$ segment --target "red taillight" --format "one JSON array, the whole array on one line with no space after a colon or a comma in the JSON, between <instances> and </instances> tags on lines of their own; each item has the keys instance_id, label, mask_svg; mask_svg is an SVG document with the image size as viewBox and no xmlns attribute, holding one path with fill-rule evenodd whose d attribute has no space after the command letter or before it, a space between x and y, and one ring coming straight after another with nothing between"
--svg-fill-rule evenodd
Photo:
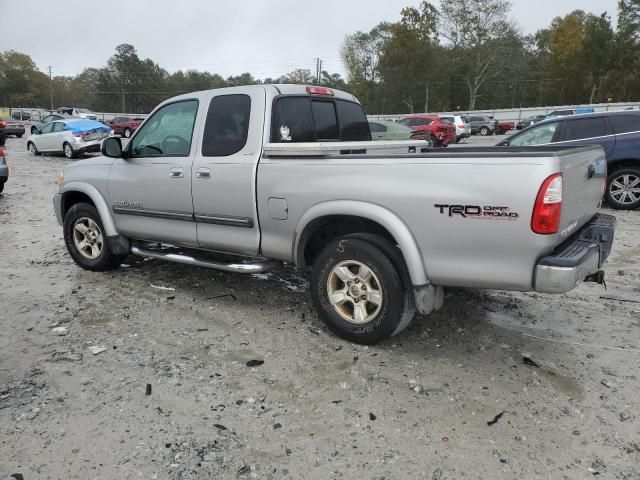
<instances>
[{"instance_id":1,"label":"red taillight","mask_svg":"<svg viewBox=\"0 0 640 480\"><path fill-rule=\"evenodd\" d=\"M554 234L558 232L561 218L563 193L563 181L561 172L550 176L544 181L539 190L534 206L531 223L531 228L534 233L545 235Z\"/></svg>"},{"instance_id":2,"label":"red taillight","mask_svg":"<svg viewBox=\"0 0 640 480\"><path fill-rule=\"evenodd\" d=\"M3 121L0 120L0 128L5 128L7 127L7 123Z\"/></svg>"},{"instance_id":3,"label":"red taillight","mask_svg":"<svg viewBox=\"0 0 640 480\"><path fill-rule=\"evenodd\" d=\"M308 94L317 95L321 95L332 96L335 94L334 93L331 89L324 87L310 86L306 86L306 90Z\"/></svg>"},{"instance_id":4,"label":"red taillight","mask_svg":"<svg viewBox=\"0 0 640 480\"><path fill-rule=\"evenodd\" d=\"M464 124L460 124L459 126L458 124L458 128L463 129L465 128Z\"/></svg>"}]
</instances>

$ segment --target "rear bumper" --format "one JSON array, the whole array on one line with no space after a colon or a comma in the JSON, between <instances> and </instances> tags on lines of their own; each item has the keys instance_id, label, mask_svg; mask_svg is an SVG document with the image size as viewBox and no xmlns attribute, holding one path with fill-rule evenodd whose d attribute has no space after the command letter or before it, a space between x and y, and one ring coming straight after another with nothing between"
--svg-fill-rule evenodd
<instances>
[{"instance_id":1,"label":"rear bumper","mask_svg":"<svg viewBox=\"0 0 640 480\"><path fill-rule=\"evenodd\" d=\"M616 221L614 216L603 214L597 214L575 234L557 248L551 255L541 258L536 266L534 277L534 290L543 293L565 293L572 290L588 277L599 272L605 263L609 255L613 244Z\"/></svg>"}]
</instances>

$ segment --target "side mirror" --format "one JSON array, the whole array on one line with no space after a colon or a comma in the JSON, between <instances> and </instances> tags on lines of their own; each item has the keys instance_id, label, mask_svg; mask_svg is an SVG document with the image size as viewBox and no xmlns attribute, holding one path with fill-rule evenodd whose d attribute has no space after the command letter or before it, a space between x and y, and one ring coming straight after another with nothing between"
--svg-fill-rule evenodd
<instances>
[{"instance_id":1,"label":"side mirror","mask_svg":"<svg viewBox=\"0 0 640 480\"><path fill-rule=\"evenodd\" d=\"M123 151L121 141L119 137L108 137L102 141L101 150L102 155L112 158L123 158Z\"/></svg>"},{"instance_id":2,"label":"side mirror","mask_svg":"<svg viewBox=\"0 0 640 480\"><path fill-rule=\"evenodd\" d=\"M499 143L498 146L510 146L510 142L506 140L504 141Z\"/></svg>"}]
</instances>

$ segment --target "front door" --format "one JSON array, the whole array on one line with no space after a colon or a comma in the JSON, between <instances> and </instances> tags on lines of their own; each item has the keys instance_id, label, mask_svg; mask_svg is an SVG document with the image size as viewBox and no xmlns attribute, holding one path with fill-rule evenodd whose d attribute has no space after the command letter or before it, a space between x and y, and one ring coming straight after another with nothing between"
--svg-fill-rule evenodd
<instances>
[{"instance_id":1,"label":"front door","mask_svg":"<svg viewBox=\"0 0 640 480\"><path fill-rule=\"evenodd\" d=\"M55 123L48 123L41 128L34 141L38 150L42 152L49 151L53 149L53 130Z\"/></svg>"},{"instance_id":2,"label":"front door","mask_svg":"<svg viewBox=\"0 0 640 480\"><path fill-rule=\"evenodd\" d=\"M193 98L167 104L156 110L142 128L138 130L126 148L124 158L115 160L111 169L108 187L110 203L117 229L121 234L135 239L155 241L187 246L197 246L196 228L193 216L193 206L191 192L191 172L195 148L194 129L199 102Z\"/></svg>"},{"instance_id":3,"label":"front door","mask_svg":"<svg viewBox=\"0 0 640 480\"><path fill-rule=\"evenodd\" d=\"M216 95L211 99L202 136L202 147L196 154L193 167L193 192L194 214L197 226L198 245L203 248L247 255L258 255L260 237L255 198L257 162L261 152L265 103L265 94L263 90L247 89L245 93Z\"/></svg>"}]
</instances>

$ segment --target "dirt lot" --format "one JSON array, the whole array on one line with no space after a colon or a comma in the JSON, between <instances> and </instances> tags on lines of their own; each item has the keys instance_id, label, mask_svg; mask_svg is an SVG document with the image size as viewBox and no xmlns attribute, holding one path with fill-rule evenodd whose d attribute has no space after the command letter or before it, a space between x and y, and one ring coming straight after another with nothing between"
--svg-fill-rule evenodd
<instances>
[{"instance_id":1,"label":"dirt lot","mask_svg":"<svg viewBox=\"0 0 640 480\"><path fill-rule=\"evenodd\" d=\"M203 478L314 479L535 479L640 479L640 212L616 212L619 222L616 243L607 269L608 291L594 284L583 285L567 296L448 290L444 311L415 321L410 329L392 341L372 348L349 344L331 335L315 317L307 290L306 273L287 267L265 276L249 277L131 258L123 269L105 274L85 272L74 265L67 253L51 207L56 175L68 161L59 157L30 157L25 153L26 140L8 139L6 149L14 170L0 204L0 479L199 479ZM93 345L107 348L96 356L88 349ZM264 360L263 366L247 367L248 360ZM66 327L67 335L58 336L54 327Z\"/></svg>"}]
</instances>

